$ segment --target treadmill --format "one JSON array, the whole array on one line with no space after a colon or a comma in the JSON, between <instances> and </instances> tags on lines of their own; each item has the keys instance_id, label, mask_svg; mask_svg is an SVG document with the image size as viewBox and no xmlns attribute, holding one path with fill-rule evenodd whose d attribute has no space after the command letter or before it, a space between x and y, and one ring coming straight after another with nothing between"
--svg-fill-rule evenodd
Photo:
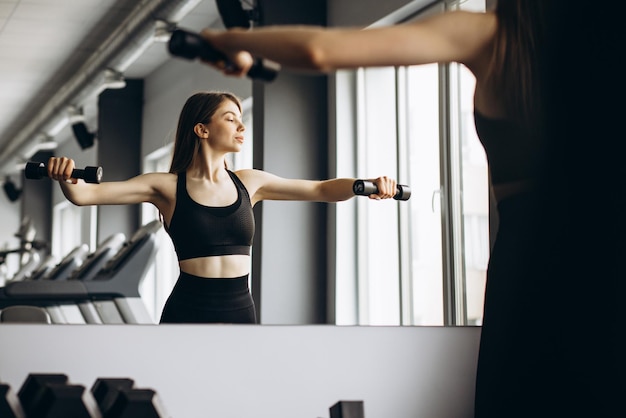
<instances>
[{"instance_id":1,"label":"treadmill","mask_svg":"<svg viewBox=\"0 0 626 418\"><path fill-rule=\"evenodd\" d=\"M140 286L153 263L158 249L157 234L162 226L161 221L155 220L139 228L135 233L101 268L97 269L89 263L65 280L30 280L6 284L5 288L0 288L0 308L17 305L49 306L76 305L87 323L120 324L155 324L139 294ZM95 255L91 260L98 260Z\"/></svg>"}]
</instances>

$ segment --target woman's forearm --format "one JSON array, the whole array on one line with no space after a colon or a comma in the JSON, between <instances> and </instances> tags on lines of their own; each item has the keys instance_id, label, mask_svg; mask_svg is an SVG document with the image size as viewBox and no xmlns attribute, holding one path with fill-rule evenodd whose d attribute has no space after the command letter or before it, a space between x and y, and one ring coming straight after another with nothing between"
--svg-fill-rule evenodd
<instances>
[{"instance_id":1,"label":"woman's forearm","mask_svg":"<svg viewBox=\"0 0 626 418\"><path fill-rule=\"evenodd\" d=\"M89 185L79 182L75 184L60 181L59 183L62 191L67 200L74 204L74 205L81 206L88 204L86 203L88 196L88 191Z\"/></svg>"},{"instance_id":2,"label":"woman's forearm","mask_svg":"<svg viewBox=\"0 0 626 418\"><path fill-rule=\"evenodd\" d=\"M250 52L254 56L260 56L279 63L284 66L296 69L322 71L331 71L337 68L339 63L333 58L337 53L338 46L337 41L341 38L340 29L326 29L314 26L269 26L248 31L240 29L233 29L222 32L213 32L208 35L208 39L217 49L227 51L242 50Z\"/></svg>"},{"instance_id":3,"label":"woman's forearm","mask_svg":"<svg viewBox=\"0 0 626 418\"><path fill-rule=\"evenodd\" d=\"M355 179L351 178L339 178L335 179L321 181L320 188L321 201L332 202L344 201L354 197L353 186Z\"/></svg>"}]
</instances>

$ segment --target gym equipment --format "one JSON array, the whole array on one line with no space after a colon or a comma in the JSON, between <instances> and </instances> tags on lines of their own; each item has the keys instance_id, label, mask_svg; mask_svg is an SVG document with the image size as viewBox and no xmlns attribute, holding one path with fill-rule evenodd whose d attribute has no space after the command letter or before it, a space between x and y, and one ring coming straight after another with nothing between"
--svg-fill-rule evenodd
<instances>
[{"instance_id":1,"label":"gym equipment","mask_svg":"<svg viewBox=\"0 0 626 418\"><path fill-rule=\"evenodd\" d=\"M143 389L135 388L133 379L126 378L98 378L92 387L91 391L104 417L119 418L158 418L168 416L162 404L155 391L151 389Z\"/></svg>"},{"instance_id":2,"label":"gym equipment","mask_svg":"<svg viewBox=\"0 0 626 418\"><path fill-rule=\"evenodd\" d=\"M40 307L16 305L4 308L5 309L0 310L0 323L38 323L51 324L52 322L51 317L45 309Z\"/></svg>"},{"instance_id":3,"label":"gym equipment","mask_svg":"<svg viewBox=\"0 0 626 418\"><path fill-rule=\"evenodd\" d=\"M192 60L198 58L212 63L223 62L228 66L233 66L227 60L226 56L216 50L198 34L181 29L177 29L172 32L171 37L168 43L168 50L172 55ZM270 82L275 79L280 69L280 65L270 60L257 58L247 74L249 78Z\"/></svg>"},{"instance_id":4,"label":"gym equipment","mask_svg":"<svg viewBox=\"0 0 626 418\"><path fill-rule=\"evenodd\" d=\"M18 398L27 417L54 418L81 417L90 418L101 417L97 405L90 392L85 390L85 386L68 383L68 377L64 374L34 374L30 373L18 393Z\"/></svg>"},{"instance_id":5,"label":"gym equipment","mask_svg":"<svg viewBox=\"0 0 626 418\"><path fill-rule=\"evenodd\" d=\"M37 253L33 253L30 258L30 260L19 269L8 281L18 281L26 279L28 277L41 265L42 261L41 256Z\"/></svg>"},{"instance_id":6,"label":"gym equipment","mask_svg":"<svg viewBox=\"0 0 626 418\"><path fill-rule=\"evenodd\" d=\"M66 280L70 277L71 273L83 264L89 253L89 247L85 244L81 244L75 248L69 253L57 264L53 267L49 269L50 264L31 279L33 280ZM84 324L85 321L78 308L72 305L62 305L58 306L48 306L44 308L50 316L53 323L67 323Z\"/></svg>"},{"instance_id":7,"label":"gym equipment","mask_svg":"<svg viewBox=\"0 0 626 418\"><path fill-rule=\"evenodd\" d=\"M89 255L89 247L85 244L80 244L71 251L46 275L40 278L42 280L67 280L70 276L72 272L82 265L84 261Z\"/></svg>"},{"instance_id":8,"label":"gym equipment","mask_svg":"<svg viewBox=\"0 0 626 418\"><path fill-rule=\"evenodd\" d=\"M83 179L87 183L100 183L102 178L103 172L102 167L87 166L83 169L73 169L71 178ZM25 177L28 179L33 179L37 180L48 176L47 165L42 162L27 162L25 166Z\"/></svg>"},{"instance_id":9,"label":"gym equipment","mask_svg":"<svg viewBox=\"0 0 626 418\"><path fill-rule=\"evenodd\" d=\"M365 180L356 180L353 184L353 191L355 195L367 196L378 193L377 187L375 183ZM392 199L405 201L409 199L411 195L411 191L408 185L403 185L397 184L397 192Z\"/></svg>"},{"instance_id":10,"label":"gym equipment","mask_svg":"<svg viewBox=\"0 0 626 418\"><path fill-rule=\"evenodd\" d=\"M21 280L32 274L38 268L41 263L41 256L39 251L47 248L48 244L44 241L35 239L36 231L33 221L30 217L24 216L18 230L14 235L21 241L17 248L0 250L0 281L0 285L4 285L5 282L16 280ZM6 260L9 254L17 254L19 257L19 266L17 271L10 276L8 275L8 271L5 265Z\"/></svg>"},{"instance_id":11,"label":"gym equipment","mask_svg":"<svg viewBox=\"0 0 626 418\"><path fill-rule=\"evenodd\" d=\"M95 273L87 266L81 272L86 279L80 280L76 278L64 280L31 280L9 283L4 288L0 288L0 308L16 305L28 305L44 307L52 317L52 322L63 323L73 319L67 318L68 312L72 313L74 319L78 321L77 311L80 311L80 316L85 323L112 324L153 324L154 320L150 316L139 294L139 288L156 255L157 249L156 234L162 226L160 221L156 220L138 229L131 239L127 242ZM119 246L119 237L109 242ZM92 263L101 259L94 257ZM109 256L113 251L108 251Z\"/></svg>"},{"instance_id":12,"label":"gym equipment","mask_svg":"<svg viewBox=\"0 0 626 418\"><path fill-rule=\"evenodd\" d=\"M89 255L83 264L78 269L74 270L68 278L68 280L92 280L97 274L100 269L123 247L126 242L126 236L122 233L115 233L105 240L97 247L96 251Z\"/></svg>"},{"instance_id":13,"label":"gym equipment","mask_svg":"<svg viewBox=\"0 0 626 418\"><path fill-rule=\"evenodd\" d=\"M340 401L330 407L330 418L364 418L364 405L363 401Z\"/></svg>"},{"instance_id":14,"label":"gym equipment","mask_svg":"<svg viewBox=\"0 0 626 418\"><path fill-rule=\"evenodd\" d=\"M16 394L14 393L9 385L0 382L0 417L7 418L25 418L25 414L23 409Z\"/></svg>"},{"instance_id":15,"label":"gym equipment","mask_svg":"<svg viewBox=\"0 0 626 418\"><path fill-rule=\"evenodd\" d=\"M53 255L49 254L29 275L25 276L23 280L38 280L42 278L47 276L55 267L59 262L57 258Z\"/></svg>"},{"instance_id":16,"label":"gym equipment","mask_svg":"<svg viewBox=\"0 0 626 418\"><path fill-rule=\"evenodd\" d=\"M31 373L27 377L16 395L8 384L0 383L0 417L5 418L161 418L169 417L160 399L155 390L147 388L135 388L133 379L127 378L98 378L88 392L83 385L70 383L67 375L60 373Z\"/></svg>"}]
</instances>

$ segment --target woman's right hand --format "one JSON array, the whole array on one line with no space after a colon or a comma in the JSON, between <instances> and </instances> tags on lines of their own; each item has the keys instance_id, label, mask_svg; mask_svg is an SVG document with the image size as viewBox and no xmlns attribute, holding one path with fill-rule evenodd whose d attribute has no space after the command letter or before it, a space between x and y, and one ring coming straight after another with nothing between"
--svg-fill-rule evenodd
<instances>
[{"instance_id":1,"label":"woman's right hand","mask_svg":"<svg viewBox=\"0 0 626 418\"><path fill-rule=\"evenodd\" d=\"M226 75L240 77L245 76L253 65L255 61L249 52L241 50L233 50L227 51L217 45L220 35L224 34L228 35L228 31L220 31L208 29L201 30L202 37L214 48L219 51L222 52L228 61L221 61L215 62L203 61L217 69ZM236 31L238 29L232 29L232 31Z\"/></svg>"},{"instance_id":2,"label":"woman's right hand","mask_svg":"<svg viewBox=\"0 0 626 418\"><path fill-rule=\"evenodd\" d=\"M48 161L47 167L48 175L50 179L68 183L77 184L78 179L72 177L72 173L75 167L75 163L72 159L65 157L51 157Z\"/></svg>"}]
</instances>

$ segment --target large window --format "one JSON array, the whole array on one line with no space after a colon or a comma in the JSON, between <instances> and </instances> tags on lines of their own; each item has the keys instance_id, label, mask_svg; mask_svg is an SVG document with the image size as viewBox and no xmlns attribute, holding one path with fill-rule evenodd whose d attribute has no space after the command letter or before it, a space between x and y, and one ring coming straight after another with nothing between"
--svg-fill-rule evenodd
<instances>
[{"instance_id":1,"label":"large window","mask_svg":"<svg viewBox=\"0 0 626 418\"><path fill-rule=\"evenodd\" d=\"M413 67L360 69L351 77L341 73L337 78L337 97L342 98L348 84L353 95L353 119L338 116L338 123L354 123L354 161L338 158L338 164L353 166L356 176L364 178L390 174L411 187L412 195L408 202L371 202L359 198L354 213L338 212L338 225L349 225L352 215L355 226L344 226L352 232L354 250L344 245L339 246L338 261L350 256L350 250L356 256L354 293L355 315L336 316L338 324L387 325L460 325L481 323L484 283L489 250L488 209L489 199L486 157L475 132L473 122L473 100L474 80L472 74L462 66L433 64ZM437 5L414 19L453 8L484 10L484 0L471 0ZM337 276L337 284L345 288L349 276ZM337 126L338 132L345 131L345 127ZM345 172L345 167L338 167L338 172Z\"/></svg>"},{"instance_id":2,"label":"large window","mask_svg":"<svg viewBox=\"0 0 626 418\"><path fill-rule=\"evenodd\" d=\"M97 206L86 206L80 207L75 205L68 201L62 201L54 206L52 222L53 226L51 254L59 261L77 247L83 243L87 243L91 252L95 251L97 246L96 239Z\"/></svg>"}]
</instances>

